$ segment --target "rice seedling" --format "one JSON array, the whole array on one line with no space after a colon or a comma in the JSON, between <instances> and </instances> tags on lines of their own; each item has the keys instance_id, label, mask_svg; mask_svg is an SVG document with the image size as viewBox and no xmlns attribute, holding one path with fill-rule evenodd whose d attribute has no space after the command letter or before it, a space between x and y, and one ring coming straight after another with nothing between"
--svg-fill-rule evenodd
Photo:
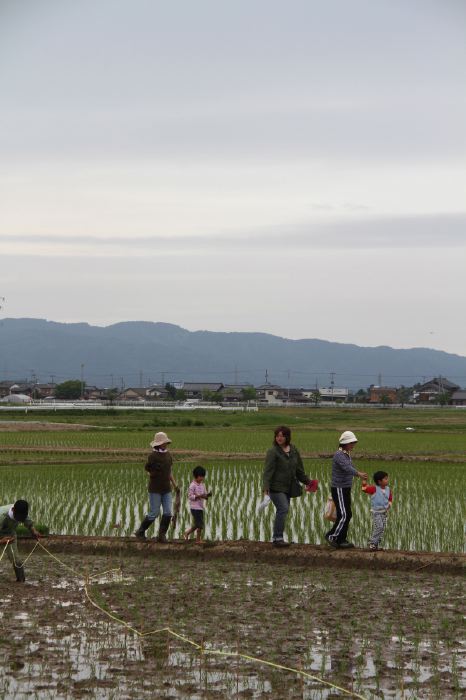
<instances>
[{"instance_id":1,"label":"rice seedling","mask_svg":"<svg viewBox=\"0 0 466 700\"><path fill-rule=\"evenodd\" d=\"M146 477L141 465L101 464L74 465L71 471L65 466L29 466L2 468L1 497L3 503L11 502L20 497L29 497L35 519L48 525L52 532L94 535L107 534L110 526L120 523L122 533L132 533L147 509ZM458 464L424 465L391 462L390 467L391 483L394 491L394 504L389 516L384 545L388 548L439 551L462 551L464 504L461 497L463 470ZM214 494L207 506L205 536L209 539L270 539L275 510L271 503L263 513L257 513L257 506L262 498L262 463L249 461L245 463L218 462L205 464L208 474L207 484ZM316 494L306 494L292 501L287 524L290 540L306 543L321 543L328 524L323 519L323 510L328 491L330 464L312 462L308 470L320 480L321 488ZM355 484L351 535L356 543L364 546L370 533L370 501ZM186 496L192 468L191 464L177 463L174 469L182 490L182 503L177 533L187 527L191 517ZM374 462L373 469L380 467Z\"/></svg>"}]
</instances>

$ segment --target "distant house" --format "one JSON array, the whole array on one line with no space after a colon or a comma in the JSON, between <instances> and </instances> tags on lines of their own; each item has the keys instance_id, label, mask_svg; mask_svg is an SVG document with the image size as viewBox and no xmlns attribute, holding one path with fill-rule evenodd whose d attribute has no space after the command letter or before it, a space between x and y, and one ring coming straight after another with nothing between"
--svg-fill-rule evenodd
<instances>
[{"instance_id":1,"label":"distant house","mask_svg":"<svg viewBox=\"0 0 466 700\"><path fill-rule=\"evenodd\" d=\"M420 392L433 392L440 393L459 390L461 388L456 384L443 377L439 376L441 377L436 377L421 385L417 390Z\"/></svg>"},{"instance_id":2,"label":"distant house","mask_svg":"<svg viewBox=\"0 0 466 700\"><path fill-rule=\"evenodd\" d=\"M108 389L104 388L99 388L95 386L86 385L84 389L84 397L86 400L97 401L104 401L108 399Z\"/></svg>"},{"instance_id":3,"label":"distant house","mask_svg":"<svg viewBox=\"0 0 466 700\"><path fill-rule=\"evenodd\" d=\"M168 396L168 392L164 386L158 385L153 385L146 389L146 398L150 400L157 400L161 401L165 400Z\"/></svg>"},{"instance_id":4,"label":"distant house","mask_svg":"<svg viewBox=\"0 0 466 700\"><path fill-rule=\"evenodd\" d=\"M38 398L49 398L54 396L55 389L56 385L55 383L38 383L33 386L34 395L38 394Z\"/></svg>"},{"instance_id":5,"label":"distant house","mask_svg":"<svg viewBox=\"0 0 466 700\"><path fill-rule=\"evenodd\" d=\"M308 403L308 398L304 394L304 390L301 388L287 388L278 393L278 398L282 398L284 402L290 403L303 404Z\"/></svg>"},{"instance_id":6,"label":"distant house","mask_svg":"<svg viewBox=\"0 0 466 700\"><path fill-rule=\"evenodd\" d=\"M456 384L443 377L439 376L432 379L418 387L414 395L415 401L419 403L426 403L434 401L441 395L448 394L452 394L460 389L459 385Z\"/></svg>"},{"instance_id":7,"label":"distant house","mask_svg":"<svg viewBox=\"0 0 466 700\"><path fill-rule=\"evenodd\" d=\"M19 394L31 396L33 388L33 385L24 382L22 383L16 383L11 385L9 393L12 395L15 394L19 395Z\"/></svg>"},{"instance_id":8,"label":"distant house","mask_svg":"<svg viewBox=\"0 0 466 700\"><path fill-rule=\"evenodd\" d=\"M23 394L35 398L47 398L53 396L56 384L40 383L32 383L21 381L15 382L11 381L4 381L0 382L0 398L10 395L16 395Z\"/></svg>"},{"instance_id":9,"label":"distant house","mask_svg":"<svg viewBox=\"0 0 466 700\"><path fill-rule=\"evenodd\" d=\"M128 387L119 393L116 398L117 401L145 401L147 388L136 388Z\"/></svg>"},{"instance_id":10,"label":"distant house","mask_svg":"<svg viewBox=\"0 0 466 700\"><path fill-rule=\"evenodd\" d=\"M369 403L383 403L387 401L387 399L389 403L397 403L397 389L392 387L380 386L371 386L369 390Z\"/></svg>"},{"instance_id":11,"label":"distant house","mask_svg":"<svg viewBox=\"0 0 466 700\"><path fill-rule=\"evenodd\" d=\"M457 406L466 406L466 390L459 390L454 392L451 396L450 401L451 404Z\"/></svg>"},{"instance_id":12,"label":"distant house","mask_svg":"<svg viewBox=\"0 0 466 700\"><path fill-rule=\"evenodd\" d=\"M329 401L347 401L349 394L348 388L342 387L322 387L318 389L321 396L322 400Z\"/></svg>"},{"instance_id":13,"label":"distant house","mask_svg":"<svg viewBox=\"0 0 466 700\"><path fill-rule=\"evenodd\" d=\"M244 400L243 397L243 390L254 389L254 387L250 384L237 384L233 385L224 385L222 391L223 401L230 403L236 403Z\"/></svg>"},{"instance_id":14,"label":"distant house","mask_svg":"<svg viewBox=\"0 0 466 700\"><path fill-rule=\"evenodd\" d=\"M303 390L303 395L309 400L313 400L316 392L318 392L322 401L347 401L349 394L348 388L336 387L320 387L317 389L315 388Z\"/></svg>"},{"instance_id":15,"label":"distant house","mask_svg":"<svg viewBox=\"0 0 466 700\"><path fill-rule=\"evenodd\" d=\"M224 383L216 382L205 383L199 382L184 382L180 387L184 392L187 399L197 399L202 400L206 394L217 393L222 391L224 387Z\"/></svg>"},{"instance_id":16,"label":"distant house","mask_svg":"<svg viewBox=\"0 0 466 700\"><path fill-rule=\"evenodd\" d=\"M283 387L277 385L267 384L256 387L257 397L260 401L265 401L270 404L274 404L279 405L283 404L283 397L286 391Z\"/></svg>"},{"instance_id":17,"label":"distant house","mask_svg":"<svg viewBox=\"0 0 466 700\"><path fill-rule=\"evenodd\" d=\"M13 382L11 381L4 381L0 382L0 398L4 398L10 394L10 388Z\"/></svg>"}]
</instances>

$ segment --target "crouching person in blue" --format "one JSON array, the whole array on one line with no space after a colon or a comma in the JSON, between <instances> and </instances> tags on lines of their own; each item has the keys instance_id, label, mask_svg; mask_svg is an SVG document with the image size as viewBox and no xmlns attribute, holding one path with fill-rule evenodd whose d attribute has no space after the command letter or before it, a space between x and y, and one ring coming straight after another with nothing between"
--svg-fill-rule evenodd
<instances>
[{"instance_id":1,"label":"crouching person in blue","mask_svg":"<svg viewBox=\"0 0 466 700\"><path fill-rule=\"evenodd\" d=\"M39 539L40 535L38 531L34 528L32 520L28 516L29 506L27 501L23 500L17 500L14 504L10 505L0 506L0 545L7 545L6 550L8 557L12 563L15 573L17 582L25 582L25 574L22 560L20 558L17 546L17 540L16 529L20 523L24 524L29 530L31 534L35 539Z\"/></svg>"}]
</instances>

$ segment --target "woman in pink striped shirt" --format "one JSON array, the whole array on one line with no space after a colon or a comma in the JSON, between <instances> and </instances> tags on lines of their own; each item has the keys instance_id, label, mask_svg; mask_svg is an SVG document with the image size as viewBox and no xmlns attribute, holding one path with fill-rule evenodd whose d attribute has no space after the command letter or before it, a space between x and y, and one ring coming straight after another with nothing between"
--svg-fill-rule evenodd
<instances>
[{"instance_id":1,"label":"woman in pink striped shirt","mask_svg":"<svg viewBox=\"0 0 466 700\"><path fill-rule=\"evenodd\" d=\"M196 543L202 543L202 532L204 528L204 511L206 500L212 495L211 492L207 492L204 482L206 474L206 470L201 466L197 466L193 471L193 480L190 485L188 491L188 497L190 508L194 523L193 526L186 530L183 537L187 541L192 533L196 532Z\"/></svg>"}]
</instances>

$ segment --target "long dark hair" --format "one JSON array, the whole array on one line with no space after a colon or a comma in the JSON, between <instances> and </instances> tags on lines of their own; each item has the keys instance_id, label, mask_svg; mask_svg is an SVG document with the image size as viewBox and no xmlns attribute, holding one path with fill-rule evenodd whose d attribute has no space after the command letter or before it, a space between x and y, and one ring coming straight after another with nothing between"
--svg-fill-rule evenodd
<instances>
[{"instance_id":1,"label":"long dark hair","mask_svg":"<svg viewBox=\"0 0 466 700\"><path fill-rule=\"evenodd\" d=\"M285 426L278 426L274 431L274 445L276 445L276 438L279 433L283 433L281 434L285 437L286 445L286 446L290 445L291 441L291 431L289 427Z\"/></svg>"}]
</instances>

